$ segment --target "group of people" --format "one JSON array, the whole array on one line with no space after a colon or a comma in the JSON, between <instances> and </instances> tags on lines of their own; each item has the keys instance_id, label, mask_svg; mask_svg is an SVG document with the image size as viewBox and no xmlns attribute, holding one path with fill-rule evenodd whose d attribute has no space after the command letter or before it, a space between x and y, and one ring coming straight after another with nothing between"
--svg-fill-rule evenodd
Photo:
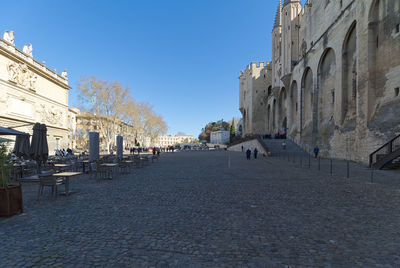
<instances>
[{"instance_id":1,"label":"group of people","mask_svg":"<svg viewBox=\"0 0 400 268\"><path fill-rule=\"evenodd\" d=\"M252 152L249 147L246 151L246 155L248 161L249 159L250 161ZM253 152L254 158L255 159L257 159L258 152L257 148L254 148ZM242 147L242 152L244 151L244 147L242 145L241 149Z\"/></svg>"},{"instance_id":2,"label":"group of people","mask_svg":"<svg viewBox=\"0 0 400 268\"><path fill-rule=\"evenodd\" d=\"M57 156L73 156L74 154L72 150L73 149L67 148L67 150L63 149L59 150L59 149L54 150L56 151L55 154Z\"/></svg>"}]
</instances>

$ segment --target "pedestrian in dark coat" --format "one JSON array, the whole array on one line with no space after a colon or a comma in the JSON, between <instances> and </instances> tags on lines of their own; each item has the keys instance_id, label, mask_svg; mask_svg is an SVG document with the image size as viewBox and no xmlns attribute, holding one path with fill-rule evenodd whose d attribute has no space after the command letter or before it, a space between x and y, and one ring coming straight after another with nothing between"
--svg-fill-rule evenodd
<instances>
[{"instance_id":1,"label":"pedestrian in dark coat","mask_svg":"<svg viewBox=\"0 0 400 268\"><path fill-rule=\"evenodd\" d=\"M251 150L249 149L247 149L246 154L248 160L250 160L251 152Z\"/></svg>"},{"instance_id":2,"label":"pedestrian in dark coat","mask_svg":"<svg viewBox=\"0 0 400 268\"><path fill-rule=\"evenodd\" d=\"M254 154L254 158L257 159L257 157L258 151L256 147L253 152Z\"/></svg>"},{"instance_id":3,"label":"pedestrian in dark coat","mask_svg":"<svg viewBox=\"0 0 400 268\"><path fill-rule=\"evenodd\" d=\"M316 145L314 149L315 158L317 158L318 157L319 149L317 145Z\"/></svg>"}]
</instances>

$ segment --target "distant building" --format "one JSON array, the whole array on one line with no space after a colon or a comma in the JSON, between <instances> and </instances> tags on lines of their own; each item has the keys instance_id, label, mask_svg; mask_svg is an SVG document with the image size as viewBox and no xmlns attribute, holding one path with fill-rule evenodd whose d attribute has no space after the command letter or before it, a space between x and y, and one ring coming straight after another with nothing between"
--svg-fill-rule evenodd
<instances>
[{"instance_id":1,"label":"distant building","mask_svg":"<svg viewBox=\"0 0 400 268\"><path fill-rule=\"evenodd\" d=\"M191 143L194 141L194 137L191 135L163 135L165 136L160 136L156 139L155 144L156 146L161 147L174 146L172 145L187 143Z\"/></svg>"},{"instance_id":2,"label":"distant building","mask_svg":"<svg viewBox=\"0 0 400 268\"><path fill-rule=\"evenodd\" d=\"M221 130L217 131L211 132L210 139L210 143L215 144L224 144L229 143L230 139L230 132L225 130Z\"/></svg>"}]
</instances>

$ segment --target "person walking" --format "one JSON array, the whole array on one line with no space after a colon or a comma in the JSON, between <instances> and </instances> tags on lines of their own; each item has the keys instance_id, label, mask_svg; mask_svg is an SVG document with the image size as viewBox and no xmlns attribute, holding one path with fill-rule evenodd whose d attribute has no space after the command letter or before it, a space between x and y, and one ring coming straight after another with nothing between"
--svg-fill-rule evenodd
<instances>
[{"instance_id":1,"label":"person walking","mask_svg":"<svg viewBox=\"0 0 400 268\"><path fill-rule=\"evenodd\" d=\"M282 149L285 150L286 150L286 144L284 140L282 143Z\"/></svg>"},{"instance_id":2,"label":"person walking","mask_svg":"<svg viewBox=\"0 0 400 268\"><path fill-rule=\"evenodd\" d=\"M316 159L318 157L319 149L317 145L316 145L314 149L314 154Z\"/></svg>"},{"instance_id":3,"label":"person walking","mask_svg":"<svg viewBox=\"0 0 400 268\"><path fill-rule=\"evenodd\" d=\"M251 152L251 150L249 149L247 149L246 154L247 159L250 160Z\"/></svg>"},{"instance_id":4,"label":"person walking","mask_svg":"<svg viewBox=\"0 0 400 268\"><path fill-rule=\"evenodd\" d=\"M254 158L257 159L257 157L258 151L256 147L253 152L254 154Z\"/></svg>"},{"instance_id":5,"label":"person walking","mask_svg":"<svg viewBox=\"0 0 400 268\"><path fill-rule=\"evenodd\" d=\"M242 153L244 151L244 147L242 145L241 147Z\"/></svg>"}]
</instances>

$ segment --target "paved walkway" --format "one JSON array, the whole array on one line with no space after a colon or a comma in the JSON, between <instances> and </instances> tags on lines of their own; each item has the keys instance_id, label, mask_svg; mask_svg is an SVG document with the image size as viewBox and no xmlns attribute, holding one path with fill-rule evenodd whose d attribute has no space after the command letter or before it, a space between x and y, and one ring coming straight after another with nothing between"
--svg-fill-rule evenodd
<instances>
[{"instance_id":1,"label":"paved walkway","mask_svg":"<svg viewBox=\"0 0 400 268\"><path fill-rule=\"evenodd\" d=\"M38 185L24 184L25 214L0 220L0 267L96 267L323 267L400 267L400 189L383 184L352 180L328 175L290 164L277 158L246 160L242 154L223 151L170 153L163 155L159 162L138 170L134 174L109 180L96 180L86 176L71 182L72 190L79 191L68 197L59 196L54 200L47 191L40 202L35 201Z\"/></svg>"}]
</instances>

